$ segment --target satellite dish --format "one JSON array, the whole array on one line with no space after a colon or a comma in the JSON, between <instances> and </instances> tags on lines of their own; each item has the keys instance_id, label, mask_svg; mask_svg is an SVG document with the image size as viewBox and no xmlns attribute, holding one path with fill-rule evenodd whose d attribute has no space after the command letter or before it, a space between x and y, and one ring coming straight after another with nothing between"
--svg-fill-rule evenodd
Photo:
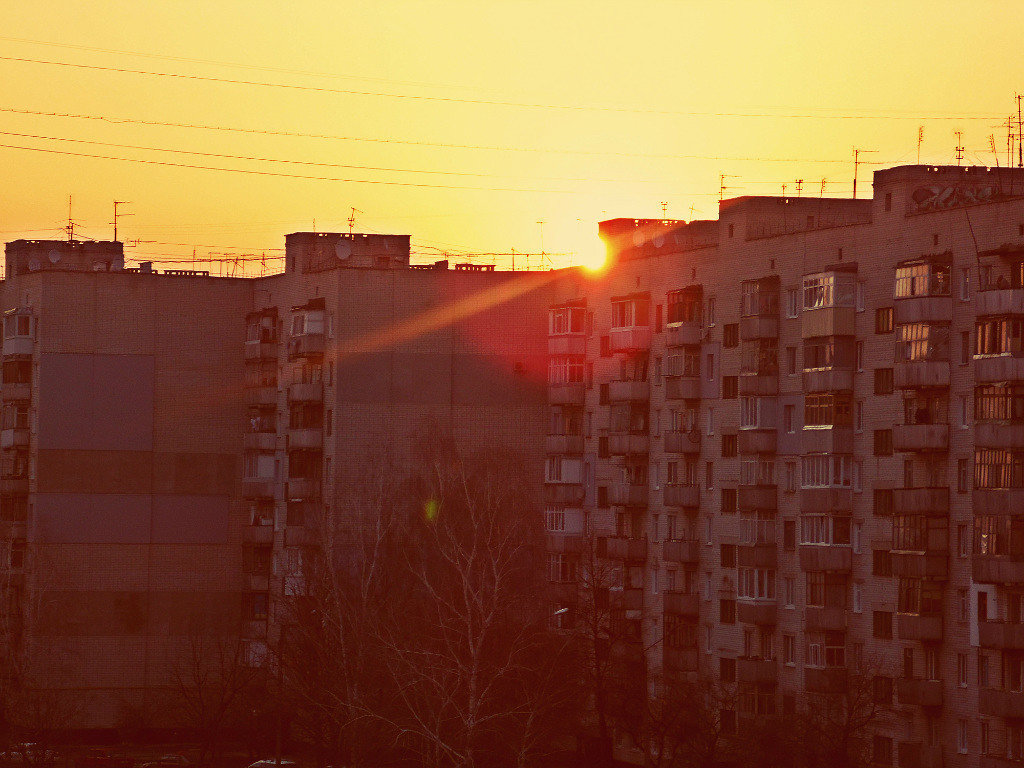
<instances>
[{"instance_id":1,"label":"satellite dish","mask_svg":"<svg viewBox=\"0 0 1024 768\"><path fill-rule=\"evenodd\" d=\"M28 269L31 271L37 271L41 269L41 261L37 258L34 257L29 260L28 265Z\"/></svg>"},{"instance_id":2,"label":"satellite dish","mask_svg":"<svg viewBox=\"0 0 1024 768\"><path fill-rule=\"evenodd\" d=\"M346 260L351 257L352 249L352 245L350 241L346 240L339 240L335 246L335 253L338 260Z\"/></svg>"},{"instance_id":3,"label":"satellite dish","mask_svg":"<svg viewBox=\"0 0 1024 768\"><path fill-rule=\"evenodd\" d=\"M49 261L53 264L57 264L61 260L62 256L61 252L57 249L53 249L49 251L48 257Z\"/></svg>"}]
</instances>

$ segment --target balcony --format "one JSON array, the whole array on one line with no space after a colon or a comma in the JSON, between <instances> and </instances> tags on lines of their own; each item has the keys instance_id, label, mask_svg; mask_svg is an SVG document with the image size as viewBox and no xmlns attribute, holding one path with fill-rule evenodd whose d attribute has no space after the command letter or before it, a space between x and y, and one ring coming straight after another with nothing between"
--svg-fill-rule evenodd
<instances>
[{"instance_id":1,"label":"balcony","mask_svg":"<svg viewBox=\"0 0 1024 768\"><path fill-rule=\"evenodd\" d=\"M897 630L897 635L899 639L908 641L935 642L941 641L943 636L941 615L922 615L898 613L896 618Z\"/></svg>"},{"instance_id":2,"label":"balcony","mask_svg":"<svg viewBox=\"0 0 1024 768\"><path fill-rule=\"evenodd\" d=\"M553 435L547 435L545 445L547 454L558 455L582 455L584 451L584 447L585 441L583 435L561 434L555 434Z\"/></svg>"},{"instance_id":3,"label":"balcony","mask_svg":"<svg viewBox=\"0 0 1024 768\"><path fill-rule=\"evenodd\" d=\"M553 335L548 337L548 351L549 355L558 356L578 356L583 357L586 353L586 338L584 334L564 334L562 335Z\"/></svg>"},{"instance_id":4,"label":"balcony","mask_svg":"<svg viewBox=\"0 0 1024 768\"><path fill-rule=\"evenodd\" d=\"M1024 423L997 422L991 421L976 422L974 433L976 447L993 448L1015 448L1024 447Z\"/></svg>"},{"instance_id":5,"label":"balcony","mask_svg":"<svg viewBox=\"0 0 1024 768\"><path fill-rule=\"evenodd\" d=\"M274 525L250 525L242 528L242 539L243 543L248 544L271 545L274 540Z\"/></svg>"},{"instance_id":6,"label":"balcony","mask_svg":"<svg viewBox=\"0 0 1024 768\"><path fill-rule=\"evenodd\" d=\"M608 397L610 402L645 402L650 400L650 384L646 381L615 380L608 383Z\"/></svg>"},{"instance_id":7,"label":"balcony","mask_svg":"<svg viewBox=\"0 0 1024 768\"><path fill-rule=\"evenodd\" d=\"M920 323L949 323L952 319L952 298L948 296L917 296L896 299L894 303L894 320L895 324Z\"/></svg>"},{"instance_id":8,"label":"balcony","mask_svg":"<svg viewBox=\"0 0 1024 768\"><path fill-rule=\"evenodd\" d=\"M27 336L17 336L3 339L2 354L5 356L31 356L34 348L34 338Z\"/></svg>"},{"instance_id":9,"label":"balcony","mask_svg":"<svg viewBox=\"0 0 1024 768\"><path fill-rule=\"evenodd\" d=\"M978 699L978 709L981 715L985 715L1006 718L1018 719L1024 711L1024 693L1018 692L983 688L979 690Z\"/></svg>"},{"instance_id":10,"label":"balcony","mask_svg":"<svg viewBox=\"0 0 1024 768\"><path fill-rule=\"evenodd\" d=\"M699 596L695 594L689 594L674 590L664 592L664 612L668 614L697 617L699 611Z\"/></svg>"},{"instance_id":11,"label":"balcony","mask_svg":"<svg viewBox=\"0 0 1024 768\"><path fill-rule=\"evenodd\" d=\"M805 608L805 631L810 632L841 631L846 631L848 621L848 612L845 608L829 607L812 607Z\"/></svg>"},{"instance_id":12,"label":"balcony","mask_svg":"<svg viewBox=\"0 0 1024 768\"><path fill-rule=\"evenodd\" d=\"M801 449L803 453L830 453L853 454L854 433L852 427L834 426L832 427L804 427L801 431Z\"/></svg>"},{"instance_id":13,"label":"balcony","mask_svg":"<svg viewBox=\"0 0 1024 768\"><path fill-rule=\"evenodd\" d=\"M584 405L586 391L584 383L563 383L561 384L551 384L548 388L548 402L557 405Z\"/></svg>"},{"instance_id":14,"label":"balcony","mask_svg":"<svg viewBox=\"0 0 1024 768\"><path fill-rule=\"evenodd\" d=\"M901 742L898 746L898 762L899 768L943 768L946 764L942 752L941 746L927 746L919 742Z\"/></svg>"},{"instance_id":15,"label":"balcony","mask_svg":"<svg viewBox=\"0 0 1024 768\"><path fill-rule=\"evenodd\" d=\"M277 390L276 386L259 386L245 389L245 401L246 405L255 407L264 406L276 406L277 402Z\"/></svg>"},{"instance_id":16,"label":"balcony","mask_svg":"<svg viewBox=\"0 0 1024 768\"><path fill-rule=\"evenodd\" d=\"M323 446L323 430L319 428L308 428L304 429L292 429L288 431L288 450L322 450Z\"/></svg>"},{"instance_id":17,"label":"balcony","mask_svg":"<svg viewBox=\"0 0 1024 768\"><path fill-rule=\"evenodd\" d=\"M847 685L847 670L843 668L805 668L805 687L808 692L817 693L842 693L846 691Z\"/></svg>"},{"instance_id":18,"label":"balcony","mask_svg":"<svg viewBox=\"0 0 1024 768\"><path fill-rule=\"evenodd\" d=\"M979 383L985 383L1009 381L1024 381L1024 357L1016 357L1008 355L1000 355L996 356L974 357L974 369L975 381Z\"/></svg>"},{"instance_id":19,"label":"balcony","mask_svg":"<svg viewBox=\"0 0 1024 768\"><path fill-rule=\"evenodd\" d=\"M778 512L778 488L774 485L755 485L753 486L740 486L737 492L739 511L750 512L762 511L767 512Z\"/></svg>"},{"instance_id":20,"label":"balcony","mask_svg":"<svg viewBox=\"0 0 1024 768\"><path fill-rule=\"evenodd\" d=\"M930 360L913 360L911 361L897 361L894 366L894 384L897 389L907 389L948 387L950 383L950 365L948 361Z\"/></svg>"},{"instance_id":21,"label":"balcony","mask_svg":"<svg viewBox=\"0 0 1024 768\"><path fill-rule=\"evenodd\" d=\"M664 380L665 382L665 398L669 400L695 400L701 398L701 383L699 377L685 376L666 376Z\"/></svg>"},{"instance_id":22,"label":"balcony","mask_svg":"<svg viewBox=\"0 0 1024 768\"><path fill-rule=\"evenodd\" d=\"M247 450L252 450L266 452L272 452L276 449L277 437L276 432L246 432L243 437L243 448Z\"/></svg>"},{"instance_id":23,"label":"balcony","mask_svg":"<svg viewBox=\"0 0 1024 768\"><path fill-rule=\"evenodd\" d=\"M285 527L285 532L284 547L308 547L315 546L320 543L318 539L318 529L314 526L293 526Z\"/></svg>"},{"instance_id":24,"label":"balcony","mask_svg":"<svg viewBox=\"0 0 1024 768\"><path fill-rule=\"evenodd\" d=\"M639 588L627 588L620 590L611 592L610 597L610 604L613 609L629 611L639 611L643 610L643 589Z\"/></svg>"},{"instance_id":25,"label":"balcony","mask_svg":"<svg viewBox=\"0 0 1024 768\"><path fill-rule=\"evenodd\" d=\"M0 477L0 495L7 496L24 496L28 494L29 490L29 478L23 475L19 476L9 475Z\"/></svg>"},{"instance_id":26,"label":"balcony","mask_svg":"<svg viewBox=\"0 0 1024 768\"><path fill-rule=\"evenodd\" d=\"M693 429L687 432L677 431L667 431L664 435L664 450L668 453L693 454L699 454L701 447L701 434L698 429Z\"/></svg>"},{"instance_id":27,"label":"balcony","mask_svg":"<svg viewBox=\"0 0 1024 768\"><path fill-rule=\"evenodd\" d=\"M742 623L772 626L777 623L777 605L775 601L766 601L750 602L738 601L736 605L737 620Z\"/></svg>"},{"instance_id":28,"label":"balcony","mask_svg":"<svg viewBox=\"0 0 1024 768\"><path fill-rule=\"evenodd\" d=\"M979 643L980 647L1008 650L1024 650L1024 624L1016 623L982 621L978 623L979 637Z\"/></svg>"},{"instance_id":29,"label":"balcony","mask_svg":"<svg viewBox=\"0 0 1024 768\"><path fill-rule=\"evenodd\" d=\"M279 484L273 479L267 478L244 478L242 482L242 489L244 498L275 498Z\"/></svg>"},{"instance_id":30,"label":"balcony","mask_svg":"<svg viewBox=\"0 0 1024 768\"><path fill-rule=\"evenodd\" d=\"M276 360L278 356L278 344L270 342L257 341L246 341L244 349L244 359L247 361L267 361Z\"/></svg>"},{"instance_id":31,"label":"balcony","mask_svg":"<svg viewBox=\"0 0 1024 768\"><path fill-rule=\"evenodd\" d=\"M609 333L609 347L612 353L623 352L644 351L649 350L651 345L652 331L651 326L639 326L628 328L612 328Z\"/></svg>"},{"instance_id":32,"label":"balcony","mask_svg":"<svg viewBox=\"0 0 1024 768\"><path fill-rule=\"evenodd\" d=\"M1008 315L1024 315L1024 289L1018 288L1011 288L1007 289L1001 289L981 290L975 294L975 311L977 316L993 315L997 316Z\"/></svg>"},{"instance_id":33,"label":"balcony","mask_svg":"<svg viewBox=\"0 0 1024 768\"><path fill-rule=\"evenodd\" d=\"M579 505L583 503L585 494L582 484L576 483L546 483L544 487L544 499L546 503L560 505Z\"/></svg>"},{"instance_id":34,"label":"balcony","mask_svg":"<svg viewBox=\"0 0 1024 768\"><path fill-rule=\"evenodd\" d=\"M664 541L662 545L662 559L667 562L682 563L689 563L694 564L699 562L700 546L700 541L692 540L684 540Z\"/></svg>"},{"instance_id":35,"label":"balcony","mask_svg":"<svg viewBox=\"0 0 1024 768\"><path fill-rule=\"evenodd\" d=\"M696 648L683 648L665 647L663 659L663 663L666 670L672 672L694 672L698 671L698 661L699 655Z\"/></svg>"},{"instance_id":36,"label":"balcony","mask_svg":"<svg viewBox=\"0 0 1024 768\"><path fill-rule=\"evenodd\" d=\"M320 382L299 382L291 384L288 388L287 395L289 402L298 402L323 403L323 384Z\"/></svg>"},{"instance_id":37,"label":"balcony","mask_svg":"<svg viewBox=\"0 0 1024 768\"><path fill-rule=\"evenodd\" d=\"M894 425L893 434L893 443L895 451L908 452L916 452L935 451L946 452L949 448L949 424L921 424L905 425Z\"/></svg>"},{"instance_id":38,"label":"balcony","mask_svg":"<svg viewBox=\"0 0 1024 768\"><path fill-rule=\"evenodd\" d=\"M289 360L300 358L317 358L322 357L326 346L326 340L323 333L308 333L302 335L294 336L288 340L288 356Z\"/></svg>"},{"instance_id":39,"label":"balcony","mask_svg":"<svg viewBox=\"0 0 1024 768\"><path fill-rule=\"evenodd\" d=\"M893 575L897 577L908 578L928 578L942 580L948 579L948 552L942 551L909 552L901 551L890 551L891 563Z\"/></svg>"},{"instance_id":40,"label":"balcony","mask_svg":"<svg viewBox=\"0 0 1024 768\"><path fill-rule=\"evenodd\" d=\"M852 512L853 504L853 490L843 488L805 488L800 490L800 511L805 514L820 513L847 513Z\"/></svg>"},{"instance_id":41,"label":"balcony","mask_svg":"<svg viewBox=\"0 0 1024 768\"><path fill-rule=\"evenodd\" d=\"M703 333L703 329L699 322L682 322L666 325L666 346L671 347L692 346L701 344Z\"/></svg>"},{"instance_id":42,"label":"balcony","mask_svg":"<svg viewBox=\"0 0 1024 768\"><path fill-rule=\"evenodd\" d=\"M608 486L608 496L609 504L613 506L642 507L647 506L649 495L648 485L644 484L638 484L618 483Z\"/></svg>"},{"instance_id":43,"label":"balcony","mask_svg":"<svg viewBox=\"0 0 1024 768\"><path fill-rule=\"evenodd\" d=\"M287 485L287 495L290 500L301 500L316 499L320 497L321 487L321 481L317 478L289 478Z\"/></svg>"},{"instance_id":44,"label":"balcony","mask_svg":"<svg viewBox=\"0 0 1024 768\"><path fill-rule=\"evenodd\" d=\"M949 513L949 487L942 488L900 488L894 489L894 509L896 514L927 514L944 515Z\"/></svg>"},{"instance_id":45,"label":"balcony","mask_svg":"<svg viewBox=\"0 0 1024 768\"><path fill-rule=\"evenodd\" d=\"M748 683L771 684L777 682L778 670L776 661L757 658L738 658L736 662L736 674L739 682Z\"/></svg>"},{"instance_id":46,"label":"balcony","mask_svg":"<svg viewBox=\"0 0 1024 768\"><path fill-rule=\"evenodd\" d=\"M739 453L743 454L760 453L776 453L778 434L777 429L739 429L737 443Z\"/></svg>"},{"instance_id":47,"label":"balcony","mask_svg":"<svg viewBox=\"0 0 1024 768\"><path fill-rule=\"evenodd\" d=\"M11 402L16 401L29 401L31 398L31 384L26 382L4 382L0 387L0 396L5 401Z\"/></svg>"},{"instance_id":48,"label":"balcony","mask_svg":"<svg viewBox=\"0 0 1024 768\"><path fill-rule=\"evenodd\" d=\"M779 388L779 378L777 373L765 374L741 373L738 383L739 394L746 396L773 396L778 394Z\"/></svg>"},{"instance_id":49,"label":"balcony","mask_svg":"<svg viewBox=\"0 0 1024 768\"><path fill-rule=\"evenodd\" d=\"M748 568L776 568L778 560L778 551L775 543L756 543L737 546L737 557L739 567Z\"/></svg>"},{"instance_id":50,"label":"balcony","mask_svg":"<svg viewBox=\"0 0 1024 768\"><path fill-rule=\"evenodd\" d=\"M643 455L649 453L650 443L650 439L647 434L613 433L609 435L608 445L610 454L615 456L638 455Z\"/></svg>"},{"instance_id":51,"label":"balcony","mask_svg":"<svg viewBox=\"0 0 1024 768\"><path fill-rule=\"evenodd\" d=\"M801 335L804 339L820 337L843 336L856 336L855 323L856 313L854 307L838 306L809 309L805 309L801 314Z\"/></svg>"},{"instance_id":52,"label":"balcony","mask_svg":"<svg viewBox=\"0 0 1024 768\"><path fill-rule=\"evenodd\" d=\"M777 316L766 316L746 316L740 318L739 329L740 338L743 340L750 340L766 338L777 338L779 335L779 320Z\"/></svg>"},{"instance_id":53,"label":"balcony","mask_svg":"<svg viewBox=\"0 0 1024 768\"><path fill-rule=\"evenodd\" d=\"M546 551L550 553L579 553L583 551L585 546L585 541L582 535L550 532L546 534Z\"/></svg>"},{"instance_id":54,"label":"balcony","mask_svg":"<svg viewBox=\"0 0 1024 768\"><path fill-rule=\"evenodd\" d=\"M663 502L665 506L689 508L693 509L699 508L700 502L700 488L696 485L665 485L663 493Z\"/></svg>"},{"instance_id":55,"label":"balcony","mask_svg":"<svg viewBox=\"0 0 1024 768\"><path fill-rule=\"evenodd\" d=\"M647 558L647 540L642 538L612 537L598 538L598 556L613 560L617 560L629 563L644 563Z\"/></svg>"},{"instance_id":56,"label":"balcony","mask_svg":"<svg viewBox=\"0 0 1024 768\"><path fill-rule=\"evenodd\" d=\"M799 548L799 559L801 570L809 571L849 572L852 567L852 550L850 546L838 545L801 544Z\"/></svg>"},{"instance_id":57,"label":"balcony","mask_svg":"<svg viewBox=\"0 0 1024 768\"><path fill-rule=\"evenodd\" d=\"M265 592L269 590L269 583L270 581L268 573L257 573L251 572L246 574L246 588L250 591Z\"/></svg>"},{"instance_id":58,"label":"balcony","mask_svg":"<svg viewBox=\"0 0 1024 768\"><path fill-rule=\"evenodd\" d=\"M910 706L935 707L941 707L943 703L943 686L941 681L937 680L911 679L896 679L896 686L897 695L901 705Z\"/></svg>"},{"instance_id":59,"label":"balcony","mask_svg":"<svg viewBox=\"0 0 1024 768\"><path fill-rule=\"evenodd\" d=\"M999 489L974 489L972 497L974 515L1007 515L1013 511L1017 511L1024 508L1024 488L1003 488Z\"/></svg>"},{"instance_id":60,"label":"balcony","mask_svg":"<svg viewBox=\"0 0 1024 768\"><path fill-rule=\"evenodd\" d=\"M1020 585L1024 584L1024 558L1007 556L988 556L975 554L972 559L972 576L974 581L980 583Z\"/></svg>"},{"instance_id":61,"label":"balcony","mask_svg":"<svg viewBox=\"0 0 1024 768\"><path fill-rule=\"evenodd\" d=\"M831 368L827 369L818 369L804 370L802 376L803 392L843 392L852 390L854 374L852 368Z\"/></svg>"}]
</instances>

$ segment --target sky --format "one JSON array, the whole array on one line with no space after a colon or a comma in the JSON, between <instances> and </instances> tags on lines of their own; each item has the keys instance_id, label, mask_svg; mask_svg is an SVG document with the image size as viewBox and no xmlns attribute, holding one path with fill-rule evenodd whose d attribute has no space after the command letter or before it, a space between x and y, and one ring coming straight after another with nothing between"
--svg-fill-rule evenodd
<instances>
[{"instance_id":1,"label":"sky","mask_svg":"<svg viewBox=\"0 0 1024 768\"><path fill-rule=\"evenodd\" d=\"M584 263L598 253L597 221L618 217L715 219L724 173L724 196L798 194L848 196L852 194L854 148L861 148L858 195L867 197L874 168L920 162L955 165L959 140L966 164L990 165L1007 163L1007 117L1017 117L1017 92L1024 92L1024 74L1018 65L1024 3L1015 2L769 2L573 2L554 0L377 0L373 2L149 1L143 2L0 2L0 239L65 237L70 205L75 237L111 239L114 200L123 201L118 233L130 264L143 260L236 275L280 271L285 234L294 231L348 231L394 233L412 235L413 262L451 261L535 268Z\"/></svg>"}]
</instances>

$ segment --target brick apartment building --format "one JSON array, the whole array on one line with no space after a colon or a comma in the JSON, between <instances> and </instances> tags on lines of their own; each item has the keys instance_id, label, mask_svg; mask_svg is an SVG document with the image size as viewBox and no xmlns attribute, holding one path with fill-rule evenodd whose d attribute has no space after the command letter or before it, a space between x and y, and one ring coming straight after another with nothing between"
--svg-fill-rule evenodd
<instances>
[{"instance_id":1,"label":"brick apartment building","mask_svg":"<svg viewBox=\"0 0 1024 768\"><path fill-rule=\"evenodd\" d=\"M549 580L563 583L567 607L582 577L580 553L595 550L616 568L609 601L618 627L629 627L635 664L652 681L697 673L735 688L736 710L726 714L741 729L746 718L795 712L817 694L841 693L857 671L868 676L884 712L872 726L872 759L880 764L917 768L957 765L993 768L1024 759L1024 367L1024 169L909 166L876 172L872 200L747 196L722 202L718 221L609 220L600 225L612 258L606 274L562 282L549 312L549 427L546 478Z\"/></svg>"},{"instance_id":2,"label":"brick apartment building","mask_svg":"<svg viewBox=\"0 0 1024 768\"><path fill-rule=\"evenodd\" d=\"M258 279L215 278L191 270L124 269L121 243L15 241L6 247L0 459L0 670L15 671L56 694L52 726L93 729L171 725L166 693L196 633L241 625L248 659L259 665L272 639L275 606L311 540L318 510L348 509L352 479L377 451L400 453L422 435L449 436L462 446L514 448L542 473L545 425L546 311L555 274L410 267L408 236L297 233L287 236L285 273Z\"/></svg>"}]
</instances>

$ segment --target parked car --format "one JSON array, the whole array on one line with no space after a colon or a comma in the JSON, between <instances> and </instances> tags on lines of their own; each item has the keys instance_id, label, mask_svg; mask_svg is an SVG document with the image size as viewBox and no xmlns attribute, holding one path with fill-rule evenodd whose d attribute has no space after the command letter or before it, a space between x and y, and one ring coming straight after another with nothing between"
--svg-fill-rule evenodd
<instances>
[{"instance_id":1,"label":"parked car","mask_svg":"<svg viewBox=\"0 0 1024 768\"><path fill-rule=\"evenodd\" d=\"M134 761L130 756L124 755L116 755L105 749L99 748L92 748L75 759L75 768L134 768Z\"/></svg>"}]
</instances>

